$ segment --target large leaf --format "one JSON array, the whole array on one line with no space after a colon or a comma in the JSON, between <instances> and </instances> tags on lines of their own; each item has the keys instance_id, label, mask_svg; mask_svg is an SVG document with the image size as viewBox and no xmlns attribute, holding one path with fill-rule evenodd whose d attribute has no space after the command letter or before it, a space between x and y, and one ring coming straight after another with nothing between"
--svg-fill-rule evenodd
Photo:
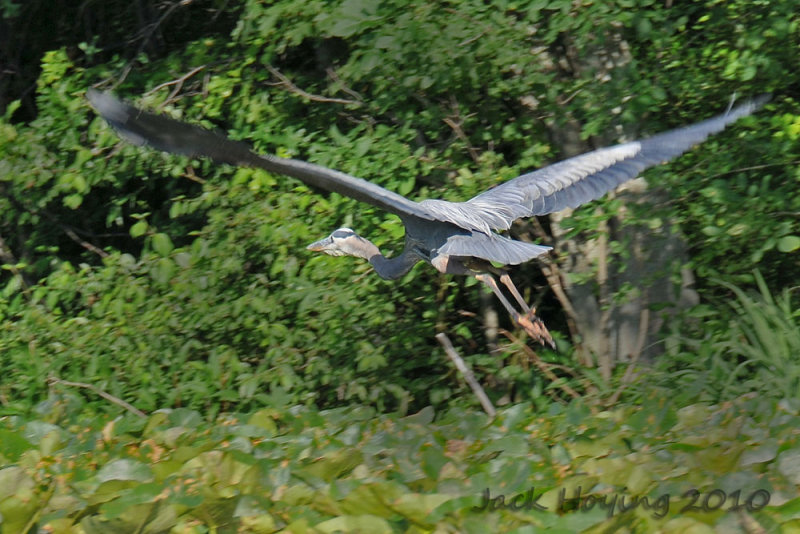
<instances>
[{"instance_id":1,"label":"large leaf","mask_svg":"<svg viewBox=\"0 0 800 534\"><path fill-rule=\"evenodd\" d=\"M153 476L151 468L146 464L135 460L122 458L110 462L102 467L97 473L96 478L99 482L116 481L126 481L147 482L151 480Z\"/></svg>"}]
</instances>

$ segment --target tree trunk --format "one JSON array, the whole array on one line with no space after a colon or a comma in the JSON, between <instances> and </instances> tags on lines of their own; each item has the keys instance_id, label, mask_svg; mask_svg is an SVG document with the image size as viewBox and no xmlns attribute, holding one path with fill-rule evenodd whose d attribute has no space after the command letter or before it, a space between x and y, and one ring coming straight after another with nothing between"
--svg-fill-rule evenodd
<instances>
[{"instance_id":1,"label":"tree trunk","mask_svg":"<svg viewBox=\"0 0 800 534\"><path fill-rule=\"evenodd\" d=\"M626 208L610 217L599 231L599 237L592 239L577 237L566 239L567 228L562 227L561 222L572 213L568 210L551 215L553 240L560 261L555 269L545 267L551 286L558 282L563 289L561 300L570 318L573 337L577 343L577 355L583 365L599 367L603 377L609 379L616 364L644 359L650 361L664 350L657 334L671 314L699 301L692 287L694 275L684 267L687 259L686 245L672 223L665 220L656 228L644 225L623 224L629 214ZM620 39L607 41L609 49L600 50L588 60L577 61L567 46L564 61L558 62L561 66L568 65L562 72L578 79L577 73L590 64L596 78L613 75L612 70L629 61L626 44ZM549 124L551 138L563 159L621 141L610 137L592 146L580 138L581 125L573 119L561 125ZM662 202L668 197L664 192L648 188L646 180L639 178L626 184L616 192L627 202ZM628 243L630 258L623 260L613 257L609 245L613 241ZM629 138L635 138L637 132L626 132ZM629 294L622 296L620 292L627 289Z\"/></svg>"}]
</instances>

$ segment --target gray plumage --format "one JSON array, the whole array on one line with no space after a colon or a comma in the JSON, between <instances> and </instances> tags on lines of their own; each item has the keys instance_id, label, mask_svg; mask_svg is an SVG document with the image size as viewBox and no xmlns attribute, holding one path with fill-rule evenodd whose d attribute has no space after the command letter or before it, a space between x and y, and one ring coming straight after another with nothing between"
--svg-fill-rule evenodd
<instances>
[{"instance_id":1,"label":"gray plumage","mask_svg":"<svg viewBox=\"0 0 800 534\"><path fill-rule=\"evenodd\" d=\"M221 134L135 108L106 93L89 90L87 96L92 106L125 138L136 145L149 145L159 150L190 156L203 156L218 162L259 168L296 178L309 185L351 197L398 215L406 227L405 250L396 257L385 258L373 244L346 228L334 231L330 236L311 245L309 249L336 255L351 255L367 259L382 278L395 279L405 274L420 260L429 262L440 271L453 274L474 275L492 289L517 322L541 341L553 342L545 328L529 309L507 276L491 266L490 261L507 265L519 264L546 253L551 248L514 240L497 234L494 230L507 230L517 218L547 214L578 206L598 198L641 173L644 169L673 159L734 121L755 111L769 99L766 95L747 102L713 118L648 138L586 153L522 175L463 202L436 200L413 201L370 182L333 170L303 161L256 154L244 143L231 140ZM501 293L491 273L498 274L522 308L524 315L518 314Z\"/></svg>"},{"instance_id":2,"label":"gray plumage","mask_svg":"<svg viewBox=\"0 0 800 534\"><path fill-rule=\"evenodd\" d=\"M520 176L480 194L464 203L456 203L439 200L423 200L420 205L437 219L451 222L459 226L484 232L508 229L516 219L552 213L568 208L574 208L600 197L638 175L647 168L673 159L704 140L710 135L724 129L726 125L754 112L769 98L765 95L715 117L689 126L669 131L646 139L597 150L564 160L544 168Z\"/></svg>"}]
</instances>

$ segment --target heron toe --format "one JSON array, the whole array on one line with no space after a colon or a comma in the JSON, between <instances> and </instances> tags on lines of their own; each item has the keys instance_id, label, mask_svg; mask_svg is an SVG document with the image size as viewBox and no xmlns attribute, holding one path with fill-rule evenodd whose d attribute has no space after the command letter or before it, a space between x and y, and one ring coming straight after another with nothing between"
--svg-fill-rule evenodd
<instances>
[{"instance_id":1,"label":"heron toe","mask_svg":"<svg viewBox=\"0 0 800 534\"><path fill-rule=\"evenodd\" d=\"M516 323L521 327L534 339L543 345L546 343L555 350L556 346L547 328L541 319L536 316L533 311L532 311L527 314L514 317Z\"/></svg>"}]
</instances>

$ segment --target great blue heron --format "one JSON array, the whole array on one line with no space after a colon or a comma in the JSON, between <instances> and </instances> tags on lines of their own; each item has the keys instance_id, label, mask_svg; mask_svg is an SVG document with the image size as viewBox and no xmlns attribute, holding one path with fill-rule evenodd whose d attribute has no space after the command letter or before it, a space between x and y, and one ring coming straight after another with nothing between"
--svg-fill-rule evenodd
<instances>
[{"instance_id":1,"label":"great blue heron","mask_svg":"<svg viewBox=\"0 0 800 534\"><path fill-rule=\"evenodd\" d=\"M552 248L516 240L497 234L494 230L507 230L515 219L547 214L578 206L598 198L647 168L674 158L739 118L751 114L768 99L764 95L707 120L641 140L592 151L520 176L482 193L463 203L429 199L416 202L367 181L307 162L254 153L247 145L202 128L138 109L119 100L110 94L90 89L87 96L94 109L126 139L137 145L149 145L159 150L190 156L203 156L218 162L259 168L297 178L306 184L354 198L399 216L405 227L405 247L401 254L387 259L373 243L348 228L339 228L323 239L309 245L308 249L336 256L347 255L366 259L383 279L396 279L404 275L419 261L426 261L443 273L474 276L491 289L514 320L536 340L553 345L552 338L544 325L526 303L506 272L491 264L517 265L547 253ZM506 286L521 309L516 310L499 288L495 276Z\"/></svg>"}]
</instances>

